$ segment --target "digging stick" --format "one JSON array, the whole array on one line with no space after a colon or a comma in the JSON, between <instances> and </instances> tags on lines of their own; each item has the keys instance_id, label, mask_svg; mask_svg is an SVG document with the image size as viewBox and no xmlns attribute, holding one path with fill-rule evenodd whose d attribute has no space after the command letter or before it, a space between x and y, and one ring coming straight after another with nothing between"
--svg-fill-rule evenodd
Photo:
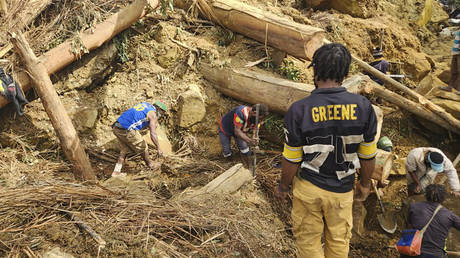
<instances>
[{"instance_id":1,"label":"digging stick","mask_svg":"<svg viewBox=\"0 0 460 258\"><path fill-rule=\"evenodd\" d=\"M259 104L256 104L256 119L255 128L254 133L255 131L255 139L257 139L258 141L259 135L259 125L258 127L259 121ZM253 170L252 168L253 175L255 178L256 172L256 165L257 161L256 152L253 152L254 157L253 162ZM258 145L255 147L258 148Z\"/></svg>"}]
</instances>

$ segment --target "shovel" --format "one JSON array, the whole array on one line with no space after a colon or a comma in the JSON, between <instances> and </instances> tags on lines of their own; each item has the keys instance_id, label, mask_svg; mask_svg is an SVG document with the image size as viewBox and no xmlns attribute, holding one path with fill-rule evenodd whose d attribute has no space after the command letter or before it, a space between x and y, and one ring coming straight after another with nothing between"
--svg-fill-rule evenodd
<instances>
[{"instance_id":1,"label":"shovel","mask_svg":"<svg viewBox=\"0 0 460 258\"><path fill-rule=\"evenodd\" d=\"M396 231L397 227L397 225L394 220L393 217L388 215L385 211L385 209L378 190L376 184L375 185L373 181L372 183L373 187L376 194L382 210L382 214L379 214L377 217L380 225L383 230L388 233L392 234Z\"/></svg>"}]
</instances>

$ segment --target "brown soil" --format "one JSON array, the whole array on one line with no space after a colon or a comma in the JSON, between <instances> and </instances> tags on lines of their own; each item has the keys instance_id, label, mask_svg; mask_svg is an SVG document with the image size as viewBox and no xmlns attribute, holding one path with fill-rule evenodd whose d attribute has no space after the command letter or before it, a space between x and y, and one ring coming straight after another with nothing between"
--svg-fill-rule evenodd
<instances>
[{"instance_id":1,"label":"brown soil","mask_svg":"<svg viewBox=\"0 0 460 258\"><path fill-rule=\"evenodd\" d=\"M176 201L182 192L202 186L237 162L239 158L229 161L220 158L220 144L217 137L217 123L220 117L231 108L242 103L222 95L203 79L197 69L200 62L239 68L266 55L265 45L205 22L192 23L182 10L150 14L104 47L117 46L117 58L104 64L110 71L87 85L78 84L86 74L93 76L98 67L89 62L99 57L87 56L52 77L62 101L76 124L83 144L90 152L91 161L100 180L99 197L86 201L82 194L75 194L75 206L67 199L26 200L23 204L31 204L30 209L21 206L25 214L16 213L14 204L0 208L1 224L14 226L18 231L10 232L0 226L0 256L19 254L24 257L29 249L38 254L56 246L77 257L111 256L130 257L188 256L201 257L231 256L284 257L293 256L294 248L289 215L289 205L282 206L274 202L272 190L279 177L280 170L272 167L273 163L280 160L280 156L272 154L260 157L258 181L242 189L236 195L190 204ZM419 81L412 67L419 53L435 61L435 73L448 68L448 55L451 39L441 41L437 35L441 23L431 23L425 28L419 28L415 23L422 8L417 0L403 1L389 0L380 2L375 13L366 19L353 17L334 10L317 11L295 8L299 5L289 0L249 0L244 2L279 15L287 16L298 22L324 28L328 33L329 39L345 44L352 52L364 60L370 61L372 48L378 45L380 30L384 29L384 48L387 59L401 63L396 72L413 74L413 78L404 82L415 87ZM57 138L40 101L36 100L28 105L24 117L15 117L11 107L2 109L0 115L0 192L9 192L23 189L32 196L36 190L49 185L61 189L66 184L76 184L71 172L71 167L64 157ZM122 111L141 101L152 101L157 99L164 99L170 105L170 116L161 120L176 151L180 149L188 154L161 160L161 166L155 171L148 170L140 157L132 157L122 169L129 174L126 179L108 179L114 165L106 159L116 159L118 147L110 126ZM69 30L78 32L119 9L123 1L113 1L113 6L103 5L102 9L92 8L105 1L76 1L72 3L51 6L29 27L31 46L40 54L71 36L67 33L52 33ZM393 257L397 255L393 246L404 224L401 218L402 202L408 196L404 177L392 175L390 185L385 189L383 199L387 210L397 218L398 230L394 235L387 234L379 227L377 216L381 211L375 195L371 195L365 203L368 214L365 221L366 235L352 243L350 257ZM460 152L460 139L428 131L411 114L403 112L396 107L383 103L386 108L382 133L393 141L396 158L404 158L413 147L432 146L442 149L452 159ZM191 83L199 86L206 104L206 118L189 128L178 128L177 98ZM44 206L75 211L107 241L107 247L98 253L97 245L89 235L81 231L65 216ZM306 69L309 63L288 56L300 73L298 81L313 83L312 69ZM262 132L270 141L263 141L262 145L277 151L282 149L280 134L272 132ZM80 110L89 110L97 114L93 126L80 127ZM283 77L278 69L268 68L262 64L251 69L277 77ZM11 61L10 67L20 67L18 58L13 53L3 57ZM170 39L184 43L200 50L198 56ZM153 220L164 220L163 226L152 223L151 229L147 229L146 217ZM67 10L82 14L80 20L74 20ZM25 228L44 218L45 222L27 230ZM439 8L435 8L436 17L442 16ZM162 232L157 233L152 229L157 225ZM352 73L359 72L356 66L352 66ZM128 59L124 62L120 62L120 55ZM61 199L60 191L52 192ZM375 104L376 98L368 96ZM57 24L48 25L55 19ZM83 121L90 120L84 115Z\"/></svg>"}]
</instances>

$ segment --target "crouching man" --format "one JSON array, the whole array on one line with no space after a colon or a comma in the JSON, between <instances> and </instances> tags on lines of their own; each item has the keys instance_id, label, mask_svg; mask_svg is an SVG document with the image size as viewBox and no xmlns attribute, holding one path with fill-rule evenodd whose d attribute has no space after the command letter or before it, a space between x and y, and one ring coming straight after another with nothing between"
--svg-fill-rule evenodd
<instances>
[{"instance_id":1,"label":"crouching man","mask_svg":"<svg viewBox=\"0 0 460 258\"><path fill-rule=\"evenodd\" d=\"M268 113L268 107L263 104L257 104L251 107L242 105L234 108L223 116L220 121L218 130L219 132L219 138L221 143L223 155L226 159L232 156L231 147L231 137L234 137L239 149L242 154L244 162L249 167L249 155L251 154L249 146L258 146L258 139L251 138L247 134L250 129L256 129L256 113L257 105L259 108L259 120L257 127L260 127L263 119Z\"/></svg>"},{"instance_id":2,"label":"crouching man","mask_svg":"<svg viewBox=\"0 0 460 258\"><path fill-rule=\"evenodd\" d=\"M149 128L150 134L150 138L157 148L157 152L160 158L163 154L160 148L156 131L158 120L161 115L165 114L168 110L166 104L161 101L156 101L153 105L149 103L145 102L140 103L124 112L112 126L113 132L118 139L121 147L121 151L116 165L112 174L112 176L122 176L126 174L120 172L125 160L126 155L128 152L141 153L146 163L150 168L154 168L154 162L150 159L147 144L139 131L147 127Z\"/></svg>"},{"instance_id":3,"label":"crouching man","mask_svg":"<svg viewBox=\"0 0 460 258\"><path fill-rule=\"evenodd\" d=\"M437 175L444 172L447 178L453 194L457 197L460 197L460 185L457 173L452 163L445 155L442 151L436 148L424 147L416 148L410 151L406 159L405 165L407 174L406 176L409 195L420 194L424 193L427 186L433 184Z\"/></svg>"}]
</instances>

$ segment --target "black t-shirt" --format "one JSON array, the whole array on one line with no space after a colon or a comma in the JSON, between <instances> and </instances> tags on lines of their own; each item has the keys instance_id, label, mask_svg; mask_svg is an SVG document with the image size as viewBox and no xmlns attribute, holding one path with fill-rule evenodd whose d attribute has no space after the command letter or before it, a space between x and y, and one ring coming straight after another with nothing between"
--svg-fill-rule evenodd
<instances>
[{"instance_id":1,"label":"black t-shirt","mask_svg":"<svg viewBox=\"0 0 460 258\"><path fill-rule=\"evenodd\" d=\"M302 162L300 177L325 190L342 193L351 191L354 183L354 174L360 166L359 158L368 159L374 158L376 149L374 139L377 128L377 118L370 102L363 96L347 92L345 87L315 89L309 97L293 103L285 117L285 123L286 143L283 155L289 162Z\"/></svg>"},{"instance_id":2,"label":"black t-shirt","mask_svg":"<svg viewBox=\"0 0 460 258\"><path fill-rule=\"evenodd\" d=\"M460 231L460 217L456 215L449 210L443 207L439 211L435 216L424 234L422 241L421 253L433 255L437 257L443 257L445 251L443 251L449 230L453 227ZM433 214L439 203L427 202L418 202L410 205L409 214L409 222L415 230L416 229L421 230L428 222Z\"/></svg>"}]
</instances>

